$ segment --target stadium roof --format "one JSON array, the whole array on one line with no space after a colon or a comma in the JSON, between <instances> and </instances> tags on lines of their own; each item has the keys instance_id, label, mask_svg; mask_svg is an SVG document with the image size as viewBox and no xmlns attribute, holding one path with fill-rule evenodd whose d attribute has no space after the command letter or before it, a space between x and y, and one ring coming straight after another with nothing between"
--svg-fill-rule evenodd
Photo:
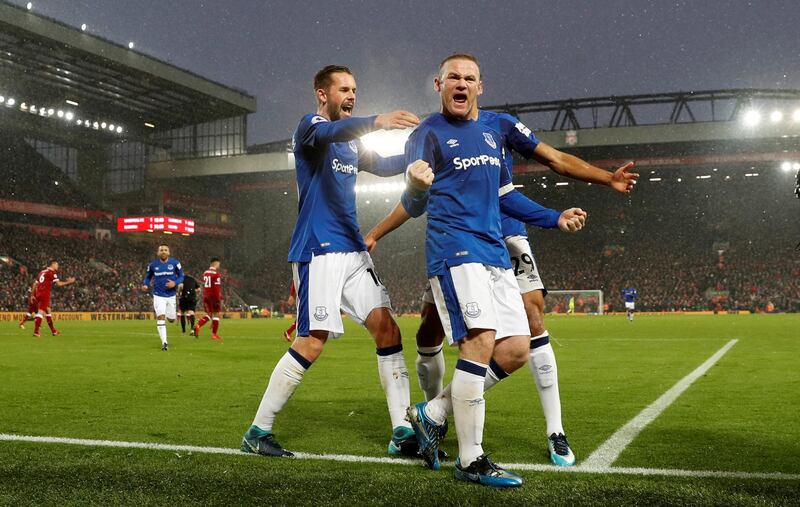
<instances>
[{"instance_id":1,"label":"stadium roof","mask_svg":"<svg viewBox=\"0 0 800 507\"><path fill-rule=\"evenodd\" d=\"M29 12L23 8L0 1L0 94L16 97L16 103L35 100L40 106L69 108L71 103L78 103L76 114L92 117L102 117L126 126L127 131L133 136L225 118L245 115L256 110L256 99L243 91L228 87L111 41L106 40L50 18Z\"/></svg>"}]
</instances>

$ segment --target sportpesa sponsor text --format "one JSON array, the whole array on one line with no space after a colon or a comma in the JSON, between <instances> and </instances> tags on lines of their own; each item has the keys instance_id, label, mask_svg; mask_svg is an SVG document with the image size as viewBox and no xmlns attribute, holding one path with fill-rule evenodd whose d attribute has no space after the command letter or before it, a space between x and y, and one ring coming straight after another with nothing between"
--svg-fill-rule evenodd
<instances>
[{"instance_id":1,"label":"sportpesa sponsor text","mask_svg":"<svg viewBox=\"0 0 800 507\"><path fill-rule=\"evenodd\" d=\"M501 167L500 158L483 154L478 156L461 158L456 156L453 160L455 170L465 170L471 167L482 165Z\"/></svg>"}]
</instances>

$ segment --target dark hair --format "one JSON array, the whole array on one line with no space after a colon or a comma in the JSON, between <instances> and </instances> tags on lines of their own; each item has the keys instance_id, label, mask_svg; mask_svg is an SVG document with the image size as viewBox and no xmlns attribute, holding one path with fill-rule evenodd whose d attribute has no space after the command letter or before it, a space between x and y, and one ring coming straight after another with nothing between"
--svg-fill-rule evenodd
<instances>
[{"instance_id":1,"label":"dark hair","mask_svg":"<svg viewBox=\"0 0 800 507\"><path fill-rule=\"evenodd\" d=\"M212 264L216 262L220 262L220 259L216 257L212 257L210 261L211 265Z\"/></svg>"},{"instance_id":2,"label":"dark hair","mask_svg":"<svg viewBox=\"0 0 800 507\"><path fill-rule=\"evenodd\" d=\"M314 90L323 89L327 89L332 80L331 75L335 73L345 73L352 76L353 74L349 68L345 66L333 65L327 65L316 73L314 80Z\"/></svg>"},{"instance_id":3,"label":"dark hair","mask_svg":"<svg viewBox=\"0 0 800 507\"><path fill-rule=\"evenodd\" d=\"M48 261L47 265L48 267L53 265L53 264L58 262L57 260L53 259L52 259Z\"/></svg>"},{"instance_id":4,"label":"dark hair","mask_svg":"<svg viewBox=\"0 0 800 507\"><path fill-rule=\"evenodd\" d=\"M441 61L439 68L440 75L443 67L448 61L460 59L467 60L474 62L480 71L480 63L478 59L474 55L466 53L456 53L452 54Z\"/></svg>"}]
</instances>

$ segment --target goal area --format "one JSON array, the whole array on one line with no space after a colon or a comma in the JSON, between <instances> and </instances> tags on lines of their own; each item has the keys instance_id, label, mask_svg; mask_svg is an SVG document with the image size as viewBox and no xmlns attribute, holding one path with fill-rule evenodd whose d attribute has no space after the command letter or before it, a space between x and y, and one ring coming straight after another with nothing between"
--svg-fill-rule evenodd
<instances>
[{"instance_id":1,"label":"goal area","mask_svg":"<svg viewBox=\"0 0 800 507\"><path fill-rule=\"evenodd\" d=\"M575 314L581 314L602 315L604 311L603 290L548 290L545 300L545 313L550 313L567 314L571 313L570 299L573 303L572 306Z\"/></svg>"}]
</instances>

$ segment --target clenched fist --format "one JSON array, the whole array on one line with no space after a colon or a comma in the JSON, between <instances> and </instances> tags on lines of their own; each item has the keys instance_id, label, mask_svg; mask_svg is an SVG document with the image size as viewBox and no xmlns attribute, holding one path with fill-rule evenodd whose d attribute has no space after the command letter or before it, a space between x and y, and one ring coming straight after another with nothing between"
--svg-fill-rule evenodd
<instances>
[{"instance_id":1,"label":"clenched fist","mask_svg":"<svg viewBox=\"0 0 800 507\"><path fill-rule=\"evenodd\" d=\"M434 178L434 174L429 164L422 160L417 160L409 165L406 172L408 184L415 189L421 191L427 191L432 185Z\"/></svg>"},{"instance_id":2,"label":"clenched fist","mask_svg":"<svg viewBox=\"0 0 800 507\"><path fill-rule=\"evenodd\" d=\"M571 208L563 211L558 220L558 228L565 232L576 232L583 228L588 214L580 208Z\"/></svg>"}]
</instances>

